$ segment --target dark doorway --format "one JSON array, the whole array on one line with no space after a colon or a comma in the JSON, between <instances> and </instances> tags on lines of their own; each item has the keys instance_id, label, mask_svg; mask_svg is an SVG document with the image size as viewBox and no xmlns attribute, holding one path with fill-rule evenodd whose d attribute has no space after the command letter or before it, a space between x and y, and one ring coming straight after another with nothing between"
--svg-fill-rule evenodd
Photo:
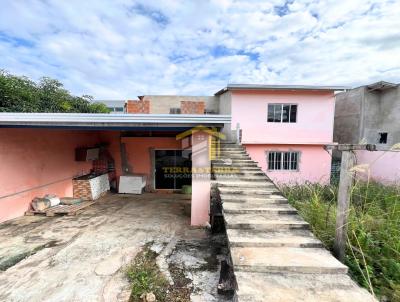
<instances>
[{"instance_id":1,"label":"dark doorway","mask_svg":"<svg viewBox=\"0 0 400 302\"><path fill-rule=\"evenodd\" d=\"M380 132L382 133L379 133L379 144L387 144L388 133L384 132Z\"/></svg>"},{"instance_id":2,"label":"dark doorway","mask_svg":"<svg viewBox=\"0 0 400 302\"><path fill-rule=\"evenodd\" d=\"M191 166L192 168L191 151L189 150L155 150L155 189L172 189L176 190L181 189L183 185L191 185Z\"/></svg>"}]
</instances>

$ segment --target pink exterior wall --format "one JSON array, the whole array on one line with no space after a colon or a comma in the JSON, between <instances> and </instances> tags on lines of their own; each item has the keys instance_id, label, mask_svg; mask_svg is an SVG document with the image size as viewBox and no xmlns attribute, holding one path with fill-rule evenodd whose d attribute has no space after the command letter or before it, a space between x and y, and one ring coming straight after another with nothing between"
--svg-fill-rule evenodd
<instances>
[{"instance_id":1,"label":"pink exterior wall","mask_svg":"<svg viewBox=\"0 0 400 302\"><path fill-rule=\"evenodd\" d=\"M365 167L366 173L358 172L358 175L363 179L369 179L373 180L387 184L400 184L400 152L392 152L376 151L372 152L368 151L356 151L357 165L366 165Z\"/></svg>"},{"instance_id":2,"label":"pink exterior wall","mask_svg":"<svg viewBox=\"0 0 400 302\"><path fill-rule=\"evenodd\" d=\"M209 143L208 134L201 132L197 132L193 134L192 141L192 165L194 172L192 175L192 194L191 217L191 225L196 226L205 226L209 221L210 201L211 179L210 174L206 172L204 173L200 173L201 170L209 170L211 166L209 156ZM197 169L199 173L195 173Z\"/></svg>"},{"instance_id":3,"label":"pink exterior wall","mask_svg":"<svg viewBox=\"0 0 400 302\"><path fill-rule=\"evenodd\" d=\"M328 152L324 150L322 146L316 145L290 145L292 146L284 145L245 145L247 151L252 159L258 162L258 164L267 175L277 184L294 184L307 182L318 183L328 183L330 178L331 160L331 156ZM296 151L300 152L299 171L268 171L267 154L268 151Z\"/></svg>"},{"instance_id":4,"label":"pink exterior wall","mask_svg":"<svg viewBox=\"0 0 400 302\"><path fill-rule=\"evenodd\" d=\"M23 215L28 208L31 201L34 197L50 193L56 194L60 196L72 196L72 177L89 172L92 166L92 162L75 162L75 148L79 147L92 146L100 140L96 132L36 129L22 129L0 129L0 222Z\"/></svg>"},{"instance_id":5,"label":"pink exterior wall","mask_svg":"<svg viewBox=\"0 0 400 302\"><path fill-rule=\"evenodd\" d=\"M333 138L334 104L334 95L332 91L303 91L299 90L293 91L288 90L244 91L232 91L232 130L236 129L238 122L242 131L242 142L245 146L251 158L259 163L263 170L277 183L302 183L306 181L324 183L328 182L330 177L331 157L323 148L323 144L332 143ZM276 151L286 151L291 150L300 152L300 160L299 171L267 171L267 159L266 154L267 150ZM297 118L296 123L278 123L268 122L268 104L279 103L297 104Z\"/></svg>"},{"instance_id":6,"label":"pink exterior wall","mask_svg":"<svg viewBox=\"0 0 400 302\"><path fill-rule=\"evenodd\" d=\"M237 122L242 130L242 143L245 144L310 144L320 144L332 142L333 136L334 104L334 92L306 91L232 91L232 130L236 129ZM287 103L298 104L297 123L267 123L268 109L268 103Z\"/></svg>"},{"instance_id":7,"label":"pink exterior wall","mask_svg":"<svg viewBox=\"0 0 400 302\"><path fill-rule=\"evenodd\" d=\"M177 150L181 148L181 142L177 140L173 137L148 137L138 138L132 137L130 138L123 138L122 142L126 144L127 160L129 164L132 169L133 173L146 174L148 181L147 183L149 184L152 176L152 161L150 151L151 148L158 149L166 149L164 150L173 149Z\"/></svg>"}]
</instances>

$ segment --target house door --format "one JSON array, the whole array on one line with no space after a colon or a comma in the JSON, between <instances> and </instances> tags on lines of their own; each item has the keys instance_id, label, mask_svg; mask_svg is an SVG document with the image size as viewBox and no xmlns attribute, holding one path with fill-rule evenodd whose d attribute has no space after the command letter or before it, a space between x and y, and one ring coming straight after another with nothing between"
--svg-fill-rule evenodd
<instances>
[{"instance_id":1,"label":"house door","mask_svg":"<svg viewBox=\"0 0 400 302\"><path fill-rule=\"evenodd\" d=\"M191 155L191 151L187 150L155 150L155 189L181 189L183 185L191 185L191 168L192 164Z\"/></svg>"}]
</instances>

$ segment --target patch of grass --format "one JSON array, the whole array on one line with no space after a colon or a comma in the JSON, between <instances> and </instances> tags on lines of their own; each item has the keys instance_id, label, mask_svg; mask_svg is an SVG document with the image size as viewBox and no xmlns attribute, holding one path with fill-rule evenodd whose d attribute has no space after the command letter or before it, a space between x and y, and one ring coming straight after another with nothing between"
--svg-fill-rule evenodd
<instances>
[{"instance_id":1,"label":"patch of grass","mask_svg":"<svg viewBox=\"0 0 400 302\"><path fill-rule=\"evenodd\" d=\"M356 182L352 188L347 237L346 264L352 277L362 286L366 288L372 293L380 297L382 301L400 301L400 187L383 185L371 182ZM315 235L325 244L328 249L332 249L335 234L337 185L330 185L307 184L301 185L282 187L283 192L293 206L297 208L301 216L310 224Z\"/></svg>"},{"instance_id":2,"label":"patch of grass","mask_svg":"<svg viewBox=\"0 0 400 302\"><path fill-rule=\"evenodd\" d=\"M150 249L150 244L146 244L144 248L135 258L132 264L127 268L126 274L131 284L132 290L130 298L130 302L138 302L143 300L139 297L143 294L152 292L156 297L157 301L167 301L166 299L169 285L168 281L160 271L156 263L157 252L156 253Z\"/></svg>"}]
</instances>

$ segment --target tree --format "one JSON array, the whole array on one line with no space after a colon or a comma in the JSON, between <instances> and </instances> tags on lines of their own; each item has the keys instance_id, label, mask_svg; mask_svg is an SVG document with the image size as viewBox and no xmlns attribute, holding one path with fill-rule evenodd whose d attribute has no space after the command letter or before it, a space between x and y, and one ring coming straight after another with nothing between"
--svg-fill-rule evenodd
<instances>
[{"instance_id":1,"label":"tree","mask_svg":"<svg viewBox=\"0 0 400 302\"><path fill-rule=\"evenodd\" d=\"M24 76L16 76L0 69L0 112L55 112L78 113L109 113L109 109L104 104L93 102L93 97L85 95L81 97L71 95L69 91L64 88L62 83L55 79L44 77L37 83Z\"/></svg>"}]
</instances>

